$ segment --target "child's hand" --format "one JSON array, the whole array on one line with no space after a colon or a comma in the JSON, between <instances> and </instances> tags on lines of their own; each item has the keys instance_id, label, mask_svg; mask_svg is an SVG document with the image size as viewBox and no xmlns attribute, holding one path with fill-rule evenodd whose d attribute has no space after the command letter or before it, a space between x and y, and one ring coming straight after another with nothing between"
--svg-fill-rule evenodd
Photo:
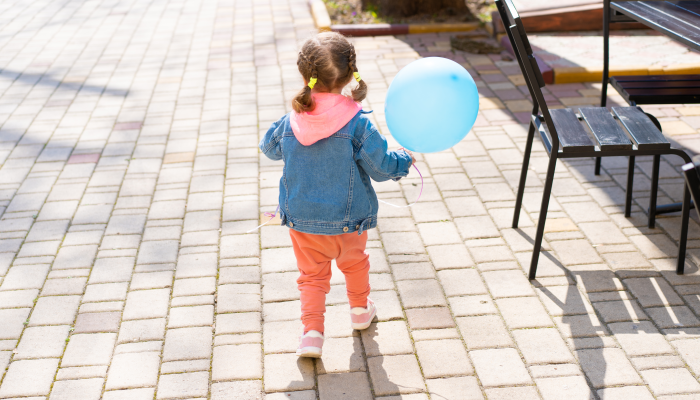
<instances>
[{"instance_id":1,"label":"child's hand","mask_svg":"<svg viewBox=\"0 0 700 400\"><path fill-rule=\"evenodd\" d=\"M402 147L398 149L401 150L405 152L409 155L411 156L412 161L412 165L416 163L416 161L415 157L414 157L412 152Z\"/></svg>"}]
</instances>

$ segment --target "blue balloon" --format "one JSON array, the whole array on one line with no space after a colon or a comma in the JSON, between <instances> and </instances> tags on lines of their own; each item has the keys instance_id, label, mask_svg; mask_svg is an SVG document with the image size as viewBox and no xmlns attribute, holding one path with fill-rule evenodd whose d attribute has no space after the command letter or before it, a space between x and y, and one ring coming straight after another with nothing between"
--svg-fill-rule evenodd
<instances>
[{"instance_id":1,"label":"blue balloon","mask_svg":"<svg viewBox=\"0 0 700 400\"><path fill-rule=\"evenodd\" d=\"M394 78L389 88L385 104L386 121L391 134L399 144L409 150L421 153L438 152L452 147L466 136L476 121L479 105L479 96L477 87L473 79L464 67L449 59L437 57L429 57L414 61L402 69Z\"/></svg>"}]
</instances>

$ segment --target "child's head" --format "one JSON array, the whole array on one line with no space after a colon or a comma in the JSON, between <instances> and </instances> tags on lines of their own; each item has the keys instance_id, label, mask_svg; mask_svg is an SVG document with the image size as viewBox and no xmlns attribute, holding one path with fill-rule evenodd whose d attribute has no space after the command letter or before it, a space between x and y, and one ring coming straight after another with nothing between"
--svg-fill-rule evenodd
<instances>
[{"instance_id":1,"label":"child's head","mask_svg":"<svg viewBox=\"0 0 700 400\"><path fill-rule=\"evenodd\" d=\"M315 107L311 94L312 85L318 92L329 92L345 87L350 81L358 70L356 64L356 55L354 47L343 35L333 32L323 32L307 40L303 45L297 61L298 68L305 81L310 83L299 92L292 102L294 110L298 113L312 111ZM364 100L367 94L367 86L363 80L359 79L359 86L352 91L352 98L357 102ZM312 77L318 80L313 82Z\"/></svg>"}]
</instances>

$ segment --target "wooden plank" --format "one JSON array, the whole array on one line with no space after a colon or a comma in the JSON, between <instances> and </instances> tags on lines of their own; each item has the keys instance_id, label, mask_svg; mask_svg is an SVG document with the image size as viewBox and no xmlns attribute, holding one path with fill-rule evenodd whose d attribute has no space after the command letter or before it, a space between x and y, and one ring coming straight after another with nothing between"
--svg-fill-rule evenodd
<instances>
[{"instance_id":1,"label":"wooden plank","mask_svg":"<svg viewBox=\"0 0 700 400\"><path fill-rule=\"evenodd\" d=\"M588 151L594 151L595 145L578 119L573 110L569 109L549 109L563 152Z\"/></svg>"},{"instance_id":2,"label":"wooden plank","mask_svg":"<svg viewBox=\"0 0 700 400\"><path fill-rule=\"evenodd\" d=\"M700 51L700 17L693 13L677 8L668 8L664 2L654 1L655 2L624 1L622 2L611 2L611 8L621 12L650 27L672 38L677 41L695 49Z\"/></svg>"},{"instance_id":3,"label":"wooden plank","mask_svg":"<svg viewBox=\"0 0 700 400\"><path fill-rule=\"evenodd\" d=\"M670 144L647 116L636 107L612 107L613 112L618 118L630 134L632 138L636 143L639 150L649 150L666 149L670 148Z\"/></svg>"},{"instance_id":4,"label":"wooden plank","mask_svg":"<svg viewBox=\"0 0 700 400\"><path fill-rule=\"evenodd\" d=\"M634 147L624 131L610 113L609 109L602 107L588 107L578 109L594 135L599 145L600 150L604 152L614 150L630 150Z\"/></svg>"}]
</instances>

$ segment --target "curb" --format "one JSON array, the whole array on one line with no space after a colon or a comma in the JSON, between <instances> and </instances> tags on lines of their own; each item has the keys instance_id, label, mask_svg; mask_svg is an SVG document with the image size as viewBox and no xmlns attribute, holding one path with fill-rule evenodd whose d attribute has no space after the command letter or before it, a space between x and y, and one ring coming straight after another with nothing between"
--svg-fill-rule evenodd
<instances>
[{"instance_id":1,"label":"curb","mask_svg":"<svg viewBox=\"0 0 700 400\"><path fill-rule=\"evenodd\" d=\"M700 74L700 64L679 64L665 67L632 66L622 67L611 66L609 76L634 75L667 75L690 74ZM559 84L570 83L601 82L603 74L602 67L563 67L561 68L554 68L554 83Z\"/></svg>"},{"instance_id":2,"label":"curb","mask_svg":"<svg viewBox=\"0 0 700 400\"><path fill-rule=\"evenodd\" d=\"M556 84L598 82L602 82L603 71L602 67L557 67L553 68L548 65L539 57L535 56L544 78L546 84ZM700 74L700 64L680 64L663 67L658 67L642 65L638 66L628 66L620 67L610 66L609 71L609 76L654 75ZM501 45L514 57L513 49L507 36L503 36L500 41Z\"/></svg>"},{"instance_id":3,"label":"curb","mask_svg":"<svg viewBox=\"0 0 700 400\"><path fill-rule=\"evenodd\" d=\"M328 31L332 31L340 33L346 36L351 36L355 37L368 36L400 35L409 34L451 32L462 32L475 30L481 27L481 22L459 23L431 24L368 24L346 25L332 25L328 12L322 0L309 0L309 5L314 22L319 32Z\"/></svg>"},{"instance_id":4,"label":"curb","mask_svg":"<svg viewBox=\"0 0 700 400\"><path fill-rule=\"evenodd\" d=\"M309 5L313 20L319 32L331 31L331 20L324 3L322 0L309 0Z\"/></svg>"}]
</instances>

